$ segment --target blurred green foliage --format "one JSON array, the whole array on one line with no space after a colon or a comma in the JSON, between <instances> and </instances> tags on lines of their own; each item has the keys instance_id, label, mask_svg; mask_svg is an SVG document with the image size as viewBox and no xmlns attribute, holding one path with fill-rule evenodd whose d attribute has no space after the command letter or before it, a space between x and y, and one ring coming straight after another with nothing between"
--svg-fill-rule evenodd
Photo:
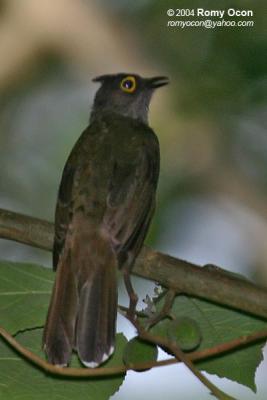
<instances>
[{"instance_id":1,"label":"blurred green foliage","mask_svg":"<svg viewBox=\"0 0 267 400\"><path fill-rule=\"evenodd\" d=\"M140 45L144 47L144 53L154 57L155 61L162 66L163 70L168 69L172 79L174 108L189 113L197 112L215 113L220 116L225 113L239 112L246 107L259 105L266 102L266 91L267 87L266 74L267 43L266 18L263 11L265 3L261 1L243 0L230 1L225 0L215 3L211 0L161 0L157 1L139 1L139 7L128 6L121 9L123 18L128 17L127 22L139 37ZM253 10L254 17L230 17L224 16L224 20L253 20L255 26L243 28L238 27L230 28L220 27L216 29L190 28L179 29L166 26L168 20L205 19L204 17L168 17L166 13L169 8L176 9L195 9L199 7L209 10L225 10L229 8Z\"/></svg>"}]
</instances>

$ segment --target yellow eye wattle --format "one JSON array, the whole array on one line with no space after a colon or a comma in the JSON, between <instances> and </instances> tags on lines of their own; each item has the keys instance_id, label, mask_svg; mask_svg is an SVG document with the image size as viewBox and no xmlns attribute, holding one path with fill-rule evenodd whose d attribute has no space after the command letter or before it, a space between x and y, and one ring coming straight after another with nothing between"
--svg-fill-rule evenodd
<instances>
[{"instance_id":1,"label":"yellow eye wattle","mask_svg":"<svg viewBox=\"0 0 267 400\"><path fill-rule=\"evenodd\" d=\"M120 84L120 88L125 92L129 93L133 93L136 89L136 80L134 76L128 76L124 78L123 78Z\"/></svg>"}]
</instances>

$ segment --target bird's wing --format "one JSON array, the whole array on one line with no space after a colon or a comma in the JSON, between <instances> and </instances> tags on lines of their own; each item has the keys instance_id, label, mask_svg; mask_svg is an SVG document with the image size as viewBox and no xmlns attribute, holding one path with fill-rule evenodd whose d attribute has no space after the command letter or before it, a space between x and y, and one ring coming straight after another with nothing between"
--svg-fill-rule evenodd
<instances>
[{"instance_id":1,"label":"bird's wing","mask_svg":"<svg viewBox=\"0 0 267 400\"><path fill-rule=\"evenodd\" d=\"M105 228L108 232L115 250L118 255L120 267L126 261L131 263L135 258L141 248L153 214L155 206L155 195L159 172L159 147L157 139L150 129L148 135L143 137L142 144L135 148L135 152L128 162L127 160L122 161L117 159L114 165L110 188L107 200L107 207L103 222Z\"/></svg>"},{"instance_id":2,"label":"bird's wing","mask_svg":"<svg viewBox=\"0 0 267 400\"><path fill-rule=\"evenodd\" d=\"M56 271L60 256L63 250L69 226L78 207L81 206L92 214L95 213L94 224L97 219L98 212L101 214L101 210L97 210L94 204L98 204L100 209L105 201L102 194L105 190L112 160L112 153L110 150L110 134L101 121L96 121L86 128L76 143L71 152L65 165L62 176L58 194L55 217L55 229L53 253L53 267Z\"/></svg>"},{"instance_id":3,"label":"bird's wing","mask_svg":"<svg viewBox=\"0 0 267 400\"><path fill-rule=\"evenodd\" d=\"M56 207L55 222L55 230L53 252L53 269L56 270L58 263L59 257L64 246L65 240L66 235L71 218L72 209L71 205L72 197L72 191L73 183L75 172L75 166L69 161L65 166L62 177L61 183L59 189L57 203Z\"/></svg>"},{"instance_id":4,"label":"bird's wing","mask_svg":"<svg viewBox=\"0 0 267 400\"><path fill-rule=\"evenodd\" d=\"M159 147L157 138L151 129L142 124L135 126L129 125L128 120L123 119L118 122L114 119L109 125L110 132L103 133L103 127L99 125L91 126L91 131L98 131L97 135L93 135L88 139L86 147L90 153L97 153L99 159L104 160L96 163L93 157L90 162L89 152L87 160L92 176L97 175L101 185L101 192L106 183L106 170L109 169L110 178L107 190L106 209L102 221L102 225L110 237L121 264L124 258L130 254L136 256L142 245L152 217L155 205L155 195L159 172ZM55 233L53 255L53 265L56 270L60 254L64 246L67 231L73 215L74 191L74 180L81 171L77 172L80 156L80 151L72 151L64 169L59 190L55 221ZM90 179L86 178L88 180L84 184L88 186L88 200L89 204L92 196ZM112 149L122 131L128 130L124 133L121 144ZM84 143L81 136L75 147ZM106 136L103 142L100 137L101 133ZM130 141L139 138L134 145ZM84 134L88 137L86 130Z\"/></svg>"}]
</instances>

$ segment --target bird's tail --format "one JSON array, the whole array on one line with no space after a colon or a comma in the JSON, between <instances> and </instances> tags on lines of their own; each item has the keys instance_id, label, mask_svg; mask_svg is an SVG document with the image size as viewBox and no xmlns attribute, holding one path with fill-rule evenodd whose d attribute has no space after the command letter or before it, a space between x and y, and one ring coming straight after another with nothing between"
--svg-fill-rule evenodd
<instances>
[{"instance_id":1,"label":"bird's tail","mask_svg":"<svg viewBox=\"0 0 267 400\"><path fill-rule=\"evenodd\" d=\"M116 327L117 307L117 285L116 278L117 260L108 241L99 234L77 233L71 237L67 236L63 252L58 264L56 278L43 336L43 343L45 352L50 363L62 366L68 365L71 357L72 350L75 348L81 361L86 367L95 367L107 360L114 351Z\"/></svg>"}]
</instances>

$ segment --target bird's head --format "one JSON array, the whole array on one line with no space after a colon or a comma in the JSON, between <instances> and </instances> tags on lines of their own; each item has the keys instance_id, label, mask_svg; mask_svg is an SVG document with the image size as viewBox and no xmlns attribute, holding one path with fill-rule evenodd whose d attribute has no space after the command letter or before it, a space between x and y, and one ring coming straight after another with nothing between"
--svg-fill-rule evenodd
<instances>
[{"instance_id":1,"label":"bird's head","mask_svg":"<svg viewBox=\"0 0 267 400\"><path fill-rule=\"evenodd\" d=\"M140 120L147 123L148 117L149 104L153 93L156 89L169 83L169 79L164 76L160 76L149 78L142 78L141 76L134 74L121 73L117 74L103 75L93 79L93 82L99 82L101 85L96 94L92 112L92 117L103 112L112 112Z\"/></svg>"}]
</instances>

